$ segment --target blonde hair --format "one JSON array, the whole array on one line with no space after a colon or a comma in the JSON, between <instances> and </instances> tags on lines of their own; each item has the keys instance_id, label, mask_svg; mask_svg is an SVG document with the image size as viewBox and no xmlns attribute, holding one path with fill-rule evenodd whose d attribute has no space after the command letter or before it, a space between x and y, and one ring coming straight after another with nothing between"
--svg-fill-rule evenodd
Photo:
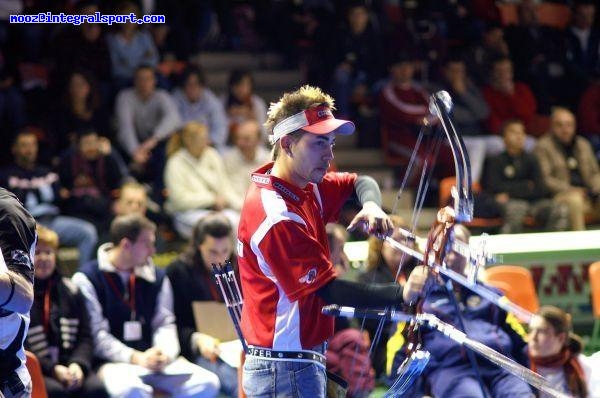
<instances>
[{"instance_id":1,"label":"blonde hair","mask_svg":"<svg viewBox=\"0 0 600 398\"><path fill-rule=\"evenodd\" d=\"M334 103L334 99L329 95L322 91L320 88L308 85L304 85L296 91L284 93L282 97L275 103L271 103L267 115L267 119L264 125L269 134L273 134L273 129L277 123L289 117L307 109L321 105L327 105L331 110L335 110ZM273 143L272 157L274 161L278 156L280 144L280 141ZM291 133L290 136L292 136L296 133Z\"/></svg>"},{"instance_id":2,"label":"blonde hair","mask_svg":"<svg viewBox=\"0 0 600 398\"><path fill-rule=\"evenodd\" d=\"M58 234L54 231L40 224L37 224L36 227L38 238L38 243L43 243L51 247L55 250L57 250L59 246L59 239Z\"/></svg>"},{"instance_id":3,"label":"blonde hair","mask_svg":"<svg viewBox=\"0 0 600 398\"><path fill-rule=\"evenodd\" d=\"M382 252L383 242L384 241L374 236L370 236L368 239L368 254L366 266L364 271L371 271L377 268L383 261ZM403 227L407 227L407 224L403 218L398 215L391 214L390 218L395 229L396 228Z\"/></svg>"},{"instance_id":4,"label":"blonde hair","mask_svg":"<svg viewBox=\"0 0 600 398\"><path fill-rule=\"evenodd\" d=\"M167 157L169 157L183 147L184 147L183 140L184 137L192 134L198 133L199 134L208 135L208 129L206 125L196 121L192 121L187 123L178 131L174 133L168 141L166 149Z\"/></svg>"}]
</instances>

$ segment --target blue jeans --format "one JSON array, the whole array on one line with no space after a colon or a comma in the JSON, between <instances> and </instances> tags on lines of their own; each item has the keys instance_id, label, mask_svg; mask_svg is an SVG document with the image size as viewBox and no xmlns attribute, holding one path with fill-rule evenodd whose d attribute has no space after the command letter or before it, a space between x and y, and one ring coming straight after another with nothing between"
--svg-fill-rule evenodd
<instances>
[{"instance_id":1,"label":"blue jeans","mask_svg":"<svg viewBox=\"0 0 600 398\"><path fill-rule=\"evenodd\" d=\"M238 397L238 381L237 370L218 358L215 363L201 356L200 356L196 360L197 365L217 375L221 384L220 392L230 397Z\"/></svg>"},{"instance_id":2,"label":"blue jeans","mask_svg":"<svg viewBox=\"0 0 600 398\"><path fill-rule=\"evenodd\" d=\"M326 394L326 384L327 380L325 368L319 364L311 362L278 361L246 356L243 371L243 388L248 398L289 397L325 398Z\"/></svg>"},{"instance_id":3,"label":"blue jeans","mask_svg":"<svg viewBox=\"0 0 600 398\"><path fill-rule=\"evenodd\" d=\"M95 226L91 223L85 220L73 217L60 215L49 219L41 218L38 222L55 231L59 237L61 245L78 247L79 255L79 263L80 267L95 256L94 252L98 241L98 235Z\"/></svg>"}]
</instances>

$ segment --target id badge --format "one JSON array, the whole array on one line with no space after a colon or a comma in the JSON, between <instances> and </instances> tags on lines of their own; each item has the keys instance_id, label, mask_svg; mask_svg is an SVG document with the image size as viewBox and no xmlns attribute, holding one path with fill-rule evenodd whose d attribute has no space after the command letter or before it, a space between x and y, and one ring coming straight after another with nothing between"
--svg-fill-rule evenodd
<instances>
[{"instance_id":1,"label":"id badge","mask_svg":"<svg viewBox=\"0 0 600 398\"><path fill-rule=\"evenodd\" d=\"M126 321L124 324L123 335L124 341L136 341L142 339L142 329L140 321Z\"/></svg>"}]
</instances>

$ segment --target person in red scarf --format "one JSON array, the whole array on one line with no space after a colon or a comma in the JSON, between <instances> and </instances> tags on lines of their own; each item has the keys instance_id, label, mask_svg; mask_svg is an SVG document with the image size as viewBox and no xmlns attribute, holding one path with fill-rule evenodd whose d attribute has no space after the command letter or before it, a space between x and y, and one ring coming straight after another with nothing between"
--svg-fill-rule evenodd
<instances>
[{"instance_id":1,"label":"person in red scarf","mask_svg":"<svg viewBox=\"0 0 600 398\"><path fill-rule=\"evenodd\" d=\"M586 357L582 354L583 344L579 336L572 333L571 315L554 306L542 306L533 318L530 324L528 349L531 369L545 378L558 390L579 398L597 397L600 392L598 388L593 386L591 382L593 367L590 363L597 355ZM545 393L538 393L538 397L546 397Z\"/></svg>"}]
</instances>

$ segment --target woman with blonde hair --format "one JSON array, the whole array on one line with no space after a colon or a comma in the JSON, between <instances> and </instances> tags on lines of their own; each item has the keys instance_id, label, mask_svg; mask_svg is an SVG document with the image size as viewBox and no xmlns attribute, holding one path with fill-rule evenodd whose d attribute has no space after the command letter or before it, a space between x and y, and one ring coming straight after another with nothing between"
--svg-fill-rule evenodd
<instances>
[{"instance_id":1,"label":"woman with blonde hair","mask_svg":"<svg viewBox=\"0 0 600 398\"><path fill-rule=\"evenodd\" d=\"M236 230L238 222L240 210L243 198L236 196L227 175L222 158L218 151L209 145L209 137L206 125L196 122L189 122L178 132L170 138L167 144L167 160L164 175L164 180L168 195L165 205L166 210L173 218L175 230L184 238L190 238L193 228L197 221L212 211L219 211L224 213Z\"/></svg>"},{"instance_id":2,"label":"woman with blonde hair","mask_svg":"<svg viewBox=\"0 0 600 398\"><path fill-rule=\"evenodd\" d=\"M109 396L92 368L93 339L91 334L90 323L83 296L78 288L70 279L62 277L56 267L56 255L59 244L58 235L53 230L37 224L38 239L35 251L35 272L34 301L31 311L31 321L24 346L36 355L40 362L49 397L81 397L103 398Z\"/></svg>"},{"instance_id":3,"label":"woman with blonde hair","mask_svg":"<svg viewBox=\"0 0 600 398\"><path fill-rule=\"evenodd\" d=\"M369 244L369 249L365 273L359 275L359 281L365 283L383 283L396 282L404 284L410 273L417 263L416 259L394 248L388 243L372 235L368 240ZM390 334L390 329L393 323L388 322L384 327L377 345L373 349L373 365L378 377L385 373L386 361L386 344ZM403 218L397 215L389 215L394 227L392 238L398 241L407 241L399 232L399 227L408 227ZM365 323L365 328L369 333L371 339L373 339L379 326L379 321L367 320Z\"/></svg>"}]
</instances>

